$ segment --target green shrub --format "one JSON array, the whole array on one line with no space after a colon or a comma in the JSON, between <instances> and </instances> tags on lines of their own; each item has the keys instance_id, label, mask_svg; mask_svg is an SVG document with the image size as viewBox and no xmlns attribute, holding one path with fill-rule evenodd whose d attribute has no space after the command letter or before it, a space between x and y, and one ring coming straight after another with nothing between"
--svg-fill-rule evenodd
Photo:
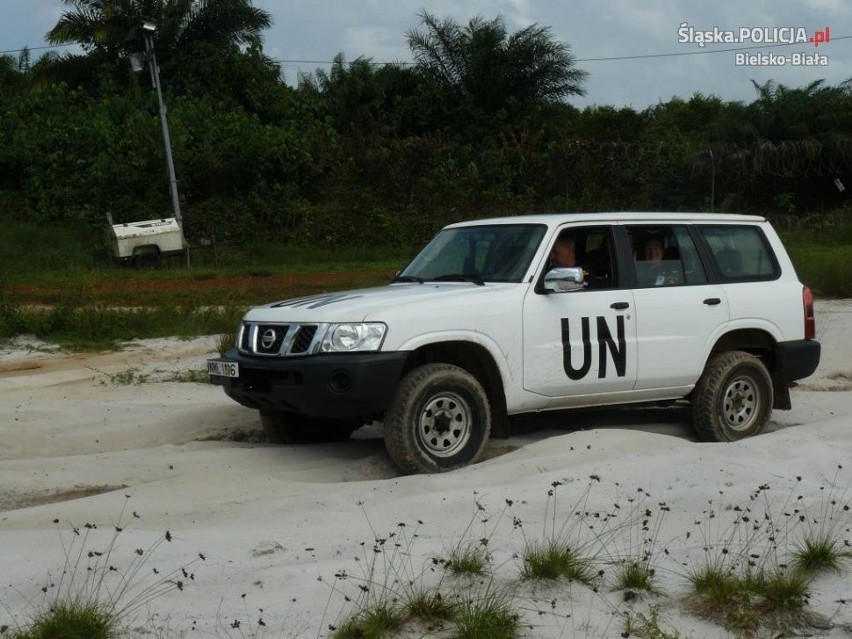
<instances>
[{"instance_id":1,"label":"green shrub","mask_svg":"<svg viewBox=\"0 0 852 639\"><path fill-rule=\"evenodd\" d=\"M11 639L113 639L118 636L118 620L111 608L96 602L59 603L38 616L27 630L12 631Z\"/></svg>"}]
</instances>

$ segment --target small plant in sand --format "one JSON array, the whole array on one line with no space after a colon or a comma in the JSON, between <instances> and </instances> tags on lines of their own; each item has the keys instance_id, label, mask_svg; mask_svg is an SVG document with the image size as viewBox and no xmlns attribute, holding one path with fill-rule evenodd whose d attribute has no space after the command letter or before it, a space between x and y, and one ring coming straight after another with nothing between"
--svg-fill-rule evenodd
<instances>
[{"instance_id":1,"label":"small plant in sand","mask_svg":"<svg viewBox=\"0 0 852 639\"><path fill-rule=\"evenodd\" d=\"M129 561L122 561L118 542L127 523L123 508L116 524L111 525L111 531L103 545L99 544L100 526L88 522L82 528L72 527L68 541L60 531L60 539L65 558L58 577L50 576L42 589L40 602L29 601L26 607L34 609L21 614L30 617L28 622L10 632L11 639L105 639L120 636L123 628L138 611L157 599L175 591L182 591L195 577L191 567L205 558L202 553L186 564L164 574L154 567L149 568L146 564L161 545L173 541L169 530L152 542L147 549L139 548L133 550ZM135 511L131 518L139 518Z\"/></svg>"},{"instance_id":2,"label":"small plant in sand","mask_svg":"<svg viewBox=\"0 0 852 639\"><path fill-rule=\"evenodd\" d=\"M479 543L468 543L455 548L450 552L449 556L444 562L445 568L451 573L455 575L480 575L486 572L489 561L489 557L484 546Z\"/></svg>"},{"instance_id":3,"label":"small plant in sand","mask_svg":"<svg viewBox=\"0 0 852 639\"><path fill-rule=\"evenodd\" d=\"M713 542L705 535L704 564L694 568L687 575L692 591L690 606L692 610L717 621L735 632L752 634L761 629L789 632L813 623L808 603L812 581L820 572L840 570L844 553L840 550L848 540L842 540L843 522L848 522L848 503L833 496L811 508L806 507L803 496L792 493L780 507L768 497L770 486L762 485L750 495L748 501L732 508L735 516L728 525L717 523ZM716 505L711 503L705 514L707 523L725 521Z\"/></svg>"},{"instance_id":4,"label":"small plant in sand","mask_svg":"<svg viewBox=\"0 0 852 639\"><path fill-rule=\"evenodd\" d=\"M405 522L400 522L395 530L385 535L374 534L373 544L360 543L362 553L355 558L363 573L358 575L339 570L335 575L336 581L331 592L343 593L342 583L351 582L357 586L357 593L354 599L348 594L342 593L346 602L354 602L355 611L339 624L330 626L334 639L377 639L384 636L389 636L403 625L410 614L416 611L430 615L435 614L439 600L435 593L424 586L422 580L423 570L415 570L411 564L411 547L417 534L409 536Z\"/></svg>"},{"instance_id":5,"label":"small plant in sand","mask_svg":"<svg viewBox=\"0 0 852 639\"><path fill-rule=\"evenodd\" d=\"M520 627L520 617L515 607L511 593L497 591L490 583L482 593L478 593L466 600L459 606L455 619L455 628L451 635L452 639L514 639Z\"/></svg>"},{"instance_id":6,"label":"small plant in sand","mask_svg":"<svg viewBox=\"0 0 852 639\"><path fill-rule=\"evenodd\" d=\"M229 350L235 346L235 335L229 332L218 334L216 342L216 351L220 356L224 356L227 352Z\"/></svg>"},{"instance_id":7,"label":"small plant in sand","mask_svg":"<svg viewBox=\"0 0 852 639\"><path fill-rule=\"evenodd\" d=\"M661 594L655 583L657 569L656 562L660 554L659 537L665 517L670 510L665 502L653 503L647 492L640 487L635 494L626 496L627 509L622 507L623 500L619 499L614 505L615 510L625 513L622 517L625 523L617 527L611 541L606 544L607 548L614 547L618 553L625 549L623 555L613 559L615 575L613 589L625 591L625 598L629 593L644 592L651 594Z\"/></svg>"},{"instance_id":8,"label":"small plant in sand","mask_svg":"<svg viewBox=\"0 0 852 639\"><path fill-rule=\"evenodd\" d=\"M558 514L556 491L564 482L553 481L549 490L545 514L545 522L542 537L536 540L526 540L525 547L521 556L522 561L521 578L527 580L546 580L565 579L578 582L591 587L599 575L595 568L596 554L592 545L595 540L594 535L591 540L584 538L584 534L589 528L585 522L588 512L586 505L591 489L590 482L564 517Z\"/></svg>"},{"instance_id":9,"label":"small plant in sand","mask_svg":"<svg viewBox=\"0 0 852 639\"><path fill-rule=\"evenodd\" d=\"M850 508L850 499L843 494L837 494L837 482L842 466L838 466L834 477L827 487L821 486L824 496L817 508L801 513L797 513L802 531L794 545L791 564L797 570L807 575L816 575L826 572L842 572L846 560L852 558L852 545L848 539L843 538L844 534L849 534Z\"/></svg>"},{"instance_id":10,"label":"small plant in sand","mask_svg":"<svg viewBox=\"0 0 852 639\"><path fill-rule=\"evenodd\" d=\"M659 617L659 606L651 606L648 615L637 612L631 612L626 615L624 630L621 634L622 637L635 637L641 639L680 639L681 635L675 630L667 630L662 627Z\"/></svg>"}]
</instances>

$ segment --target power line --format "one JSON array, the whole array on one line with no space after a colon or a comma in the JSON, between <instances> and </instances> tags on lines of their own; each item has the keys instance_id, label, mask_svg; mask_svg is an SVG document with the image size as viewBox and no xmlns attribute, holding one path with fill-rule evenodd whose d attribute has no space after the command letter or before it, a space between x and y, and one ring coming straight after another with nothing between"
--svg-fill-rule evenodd
<instances>
[{"instance_id":1,"label":"power line","mask_svg":"<svg viewBox=\"0 0 852 639\"><path fill-rule=\"evenodd\" d=\"M723 53L794 46L801 43L781 43L777 44L756 45L718 49L703 49L699 51L689 51L602 57L586 58L576 58L574 62L596 62L650 59L718 54ZM62 48L77 46L76 42L71 44L35 46L26 46L16 49L0 51L0 55L20 53L26 50L38 50ZM284 64L296 64L301 65L306 64L329 65L334 64L335 60L283 59L274 58L273 61ZM372 66L385 66L389 65L408 66L415 66L416 62L392 61L376 62L365 60L362 61ZM852 35L848 36L832 36L831 41L852 39Z\"/></svg>"},{"instance_id":2,"label":"power line","mask_svg":"<svg viewBox=\"0 0 852 639\"><path fill-rule=\"evenodd\" d=\"M778 44L756 45L718 49L703 49L699 51L689 51L647 54L585 58L576 58L575 62L619 61L690 56L713 54L794 46L802 43L780 43ZM334 60L275 59L276 62L287 64L334 64ZM377 62L367 61L369 65L377 66L392 65L409 66L417 64L412 62ZM830 41L852 39L852 36L832 36Z\"/></svg>"},{"instance_id":3,"label":"power line","mask_svg":"<svg viewBox=\"0 0 852 639\"><path fill-rule=\"evenodd\" d=\"M30 46L26 45L18 49L13 49L2 51L0 51L0 55L19 53L23 52L25 50L31 51L38 50L50 49L65 48L70 47L77 46L77 43L72 43L68 44L54 45L34 46Z\"/></svg>"},{"instance_id":4,"label":"power line","mask_svg":"<svg viewBox=\"0 0 852 639\"><path fill-rule=\"evenodd\" d=\"M794 46L801 43L778 43L780 44L757 45L719 49L710 49L698 51L691 51L625 56L617 56L593 58L579 58L574 61L579 62L613 61L622 60L626 60L673 57L702 55L762 49ZM852 36L832 36L830 41L852 39Z\"/></svg>"}]
</instances>

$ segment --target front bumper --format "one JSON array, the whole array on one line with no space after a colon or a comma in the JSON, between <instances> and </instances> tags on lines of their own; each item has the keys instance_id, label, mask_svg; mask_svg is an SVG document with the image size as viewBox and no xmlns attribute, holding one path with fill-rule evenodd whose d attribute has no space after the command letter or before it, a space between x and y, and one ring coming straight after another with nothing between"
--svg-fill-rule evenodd
<instances>
[{"instance_id":1,"label":"front bumper","mask_svg":"<svg viewBox=\"0 0 852 639\"><path fill-rule=\"evenodd\" d=\"M408 356L408 352L339 354L326 354L302 357L257 357L242 355L234 348L218 361L238 363L240 377L233 378L210 375L211 383L221 385L228 396L244 406L264 411L287 411L312 417L340 419L371 416L382 413L391 402Z\"/></svg>"}]
</instances>

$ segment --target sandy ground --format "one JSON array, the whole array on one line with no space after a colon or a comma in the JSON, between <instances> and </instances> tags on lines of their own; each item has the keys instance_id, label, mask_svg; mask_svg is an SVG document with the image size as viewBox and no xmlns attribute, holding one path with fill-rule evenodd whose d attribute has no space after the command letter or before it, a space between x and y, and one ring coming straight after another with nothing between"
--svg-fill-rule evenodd
<instances>
[{"instance_id":1,"label":"sandy ground","mask_svg":"<svg viewBox=\"0 0 852 639\"><path fill-rule=\"evenodd\" d=\"M511 439L493 441L486 462L440 476L398 477L386 458L378 425L363 428L349 443L299 447L271 446L262 441L256 413L233 403L215 386L187 381L215 348L215 338L148 340L111 354L67 355L30 339L0 350L0 626L22 624L58 592L96 586L105 568L101 591L129 610L128 627L131 637L325 637L367 598L436 586L446 596L476 597L485 591L509 593L522 622L521 637L620 637L629 615L635 622L655 610L661 627L687 637L728 637L727 631L693 613L686 597L688 568L702 565L707 549L785 558L806 530L827 529L842 542L851 543L850 488L852 484L852 300L817 302L817 327L824 354L818 372L793 391L793 411L775 411L767 434L735 444L696 443L685 408L609 410L578 414L555 414L516 420ZM528 544L556 537L596 555L602 575L596 589L564 582L536 584L520 580L521 554ZM852 559L845 574L825 574L813 583L810 604L817 627L800 628L800 634L852 637ZM618 564L641 553L643 546L652 553L659 594L628 597L612 589ZM453 549L485 539L491 560L488 576L477 579L448 576L433 559L447 558ZM763 548L743 516L776 528L774 548ZM447 629L410 626L399 637L449 636Z\"/></svg>"}]
</instances>

